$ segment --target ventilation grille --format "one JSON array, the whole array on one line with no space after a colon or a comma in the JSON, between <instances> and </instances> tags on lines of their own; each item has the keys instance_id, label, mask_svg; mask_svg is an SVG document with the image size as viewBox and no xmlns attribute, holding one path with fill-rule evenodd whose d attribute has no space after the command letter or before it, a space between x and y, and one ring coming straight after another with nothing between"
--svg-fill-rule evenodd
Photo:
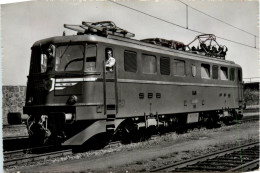
<instances>
[{"instance_id":1,"label":"ventilation grille","mask_svg":"<svg viewBox=\"0 0 260 173\"><path fill-rule=\"evenodd\" d=\"M166 57L162 57L160 60L160 71L162 75L170 75L170 59Z\"/></svg>"}]
</instances>

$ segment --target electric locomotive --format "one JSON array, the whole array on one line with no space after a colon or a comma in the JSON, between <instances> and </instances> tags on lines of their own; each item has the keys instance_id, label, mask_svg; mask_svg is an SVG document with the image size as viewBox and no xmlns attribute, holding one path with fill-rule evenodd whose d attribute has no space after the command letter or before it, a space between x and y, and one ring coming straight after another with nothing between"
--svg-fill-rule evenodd
<instances>
[{"instance_id":1,"label":"electric locomotive","mask_svg":"<svg viewBox=\"0 0 260 173\"><path fill-rule=\"evenodd\" d=\"M134 34L118 27L112 22L106 21L96 23L84 22L80 25L63 25L67 28L77 31L77 35L60 36L39 40L33 44L27 85L26 102L23 112L30 116L27 122L28 131L31 139L38 144L51 143L74 146L80 146L94 141L105 145L114 134L120 132L125 139L134 140L142 131L161 128L175 128L191 124L224 121L242 118L243 93L242 70L240 66L231 61L225 60L225 56L227 49L223 46L216 44L217 48L206 43L216 42L215 36L210 34L198 36L194 41L187 45L177 41L155 38L140 40L133 39ZM114 64L107 67L108 61L111 56L114 60ZM198 47L190 47L196 40L200 42Z\"/></svg>"}]
</instances>

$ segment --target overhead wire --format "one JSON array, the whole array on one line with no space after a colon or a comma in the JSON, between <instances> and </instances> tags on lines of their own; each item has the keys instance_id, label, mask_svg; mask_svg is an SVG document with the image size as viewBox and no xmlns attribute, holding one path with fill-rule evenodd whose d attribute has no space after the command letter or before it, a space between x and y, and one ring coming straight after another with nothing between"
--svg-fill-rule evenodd
<instances>
[{"instance_id":1,"label":"overhead wire","mask_svg":"<svg viewBox=\"0 0 260 173\"><path fill-rule=\"evenodd\" d=\"M245 31L245 30L230 24L222 20L208 14L195 8L191 6L186 3L185 3L180 0L176 0L183 4L194 10L203 14L218 21L230 26L239 30L253 36L258 37L258 36L247 31Z\"/></svg>"},{"instance_id":2,"label":"overhead wire","mask_svg":"<svg viewBox=\"0 0 260 173\"><path fill-rule=\"evenodd\" d=\"M192 29L188 28L185 27L172 22L166 20L155 16L144 12L128 6L122 4L114 1L112 0L108 0L108 1L118 5L129 9L140 13L145 15L156 19L172 25L179 27L183 29L184 29L197 33L202 34L206 34L206 33ZM220 37L216 35L217 38L231 42L244 46L251 48L258 49L258 48L242 43L235 41L222 37Z\"/></svg>"}]
</instances>

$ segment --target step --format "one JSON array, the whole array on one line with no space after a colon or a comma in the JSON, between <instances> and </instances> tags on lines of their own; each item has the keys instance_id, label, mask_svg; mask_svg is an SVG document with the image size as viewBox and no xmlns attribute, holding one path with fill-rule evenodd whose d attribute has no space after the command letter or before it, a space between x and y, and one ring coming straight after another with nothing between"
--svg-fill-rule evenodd
<instances>
[{"instance_id":1,"label":"step","mask_svg":"<svg viewBox=\"0 0 260 173\"><path fill-rule=\"evenodd\" d=\"M110 131L111 132L115 130L115 125L113 124L107 124L106 127L106 131Z\"/></svg>"},{"instance_id":2,"label":"step","mask_svg":"<svg viewBox=\"0 0 260 173\"><path fill-rule=\"evenodd\" d=\"M107 114L107 121L114 121L116 119L116 115L114 114Z\"/></svg>"},{"instance_id":3,"label":"step","mask_svg":"<svg viewBox=\"0 0 260 173\"><path fill-rule=\"evenodd\" d=\"M114 104L107 104L107 110L116 110L116 105Z\"/></svg>"}]
</instances>

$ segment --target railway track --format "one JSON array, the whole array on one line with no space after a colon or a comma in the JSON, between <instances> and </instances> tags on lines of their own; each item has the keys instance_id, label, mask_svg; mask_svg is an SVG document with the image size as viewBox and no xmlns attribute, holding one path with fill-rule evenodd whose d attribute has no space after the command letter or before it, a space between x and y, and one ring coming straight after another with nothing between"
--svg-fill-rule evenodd
<instances>
[{"instance_id":1,"label":"railway track","mask_svg":"<svg viewBox=\"0 0 260 173\"><path fill-rule=\"evenodd\" d=\"M53 151L59 149L56 147L51 145L49 146L36 147L30 148L17 150L9 151L4 152L4 159L7 160L9 159L22 157L22 156L26 154L30 155L28 154L44 153Z\"/></svg>"},{"instance_id":2,"label":"railway track","mask_svg":"<svg viewBox=\"0 0 260 173\"><path fill-rule=\"evenodd\" d=\"M35 162L43 160L48 159L65 156L70 155L71 155L74 153L74 149L62 148L57 147L53 146L46 146L42 147L38 147L27 149L19 150L4 152L4 167L6 168L11 166L18 165ZM114 141L108 144L105 148L117 147L121 142L119 141Z\"/></svg>"},{"instance_id":3,"label":"railway track","mask_svg":"<svg viewBox=\"0 0 260 173\"><path fill-rule=\"evenodd\" d=\"M7 124L3 124L3 128L11 128L24 127L26 128L26 124L17 124L13 125Z\"/></svg>"},{"instance_id":4,"label":"railway track","mask_svg":"<svg viewBox=\"0 0 260 173\"><path fill-rule=\"evenodd\" d=\"M161 167L150 170L150 172L192 172L217 172L215 171L222 172L230 172L234 171L241 172L255 170L259 168L259 142L256 142L232 148L216 152L206 155L186 160L171 164Z\"/></svg>"},{"instance_id":5,"label":"railway track","mask_svg":"<svg viewBox=\"0 0 260 173\"><path fill-rule=\"evenodd\" d=\"M16 165L22 165L20 164L30 163L47 159L64 156L74 153L72 151L72 149L62 149L64 150L55 151L51 151L39 154L28 152L30 150L20 150L9 152L4 153L4 168ZM44 150L44 147L40 148L37 149L39 149ZM45 148L47 150L50 148L46 147ZM34 147L33 149L35 149Z\"/></svg>"},{"instance_id":6,"label":"railway track","mask_svg":"<svg viewBox=\"0 0 260 173\"><path fill-rule=\"evenodd\" d=\"M6 140L22 139L28 138L28 136L14 136L12 137L3 137L4 142Z\"/></svg>"}]
</instances>

